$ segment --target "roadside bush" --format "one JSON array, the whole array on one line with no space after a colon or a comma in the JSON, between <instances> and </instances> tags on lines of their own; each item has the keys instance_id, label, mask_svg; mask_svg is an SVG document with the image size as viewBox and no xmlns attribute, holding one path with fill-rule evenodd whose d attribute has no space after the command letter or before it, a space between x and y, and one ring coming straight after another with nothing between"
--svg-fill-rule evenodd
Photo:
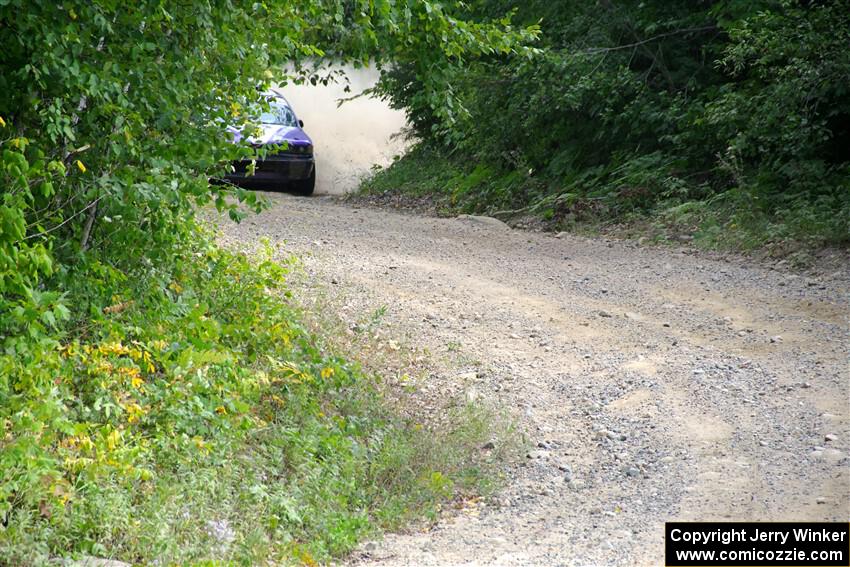
<instances>
[{"instance_id":1,"label":"roadside bush","mask_svg":"<svg viewBox=\"0 0 850 567\"><path fill-rule=\"evenodd\" d=\"M0 356L0 417L5 442L0 450L0 523L0 555L7 564L43 564L50 558L79 554L118 557L136 563L184 563L206 559L254 564L276 556L310 562L346 552L364 535L431 509L474 480L463 473L473 462L440 448L439 441L455 433L422 431L390 408L373 381L355 365L335 355L304 328L284 282L289 268L271 260L271 248L257 261L210 245L186 245L179 250L182 261L162 277L162 287L117 277L111 304L97 310L80 332L46 339L30 357L7 351Z\"/></svg>"},{"instance_id":2,"label":"roadside bush","mask_svg":"<svg viewBox=\"0 0 850 567\"><path fill-rule=\"evenodd\" d=\"M443 191L455 196L457 186L469 186L454 202L463 210L558 214L569 203L593 204L593 222L612 223L656 216L666 208L697 200L723 207L734 201L738 211L716 210L718 217L726 218L711 245L738 241L787 247L791 240L808 246L845 245L849 233L847 201L850 136L850 92L845 84L850 67L850 13L841 1L766 0L753 2L565 2L486 0L472 4L481 21L512 8L518 22L541 22L541 48L535 52L493 57L447 70L456 97L451 114L437 112L421 96L421 78L403 63L385 71L379 90L397 107L406 109L419 138L448 161L464 165L469 182L457 179ZM736 236L726 232L759 226L762 233Z\"/></svg>"}]
</instances>

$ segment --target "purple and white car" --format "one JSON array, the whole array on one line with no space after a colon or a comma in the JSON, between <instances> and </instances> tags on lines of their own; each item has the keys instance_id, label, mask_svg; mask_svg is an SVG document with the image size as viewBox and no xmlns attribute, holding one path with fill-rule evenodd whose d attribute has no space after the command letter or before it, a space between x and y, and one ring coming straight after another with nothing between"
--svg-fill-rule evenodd
<instances>
[{"instance_id":1,"label":"purple and white car","mask_svg":"<svg viewBox=\"0 0 850 567\"><path fill-rule=\"evenodd\" d=\"M234 171L225 176L229 182L240 185L261 185L276 189L289 189L300 195L308 196L312 194L315 187L316 173L312 139L303 130L303 121L299 120L286 99L277 92L268 93L269 108L257 117L259 132L246 140L255 148L270 147L268 152L262 159L237 161L233 163ZM242 141L242 131L233 127L227 127L235 143ZM252 162L255 167L251 173Z\"/></svg>"}]
</instances>

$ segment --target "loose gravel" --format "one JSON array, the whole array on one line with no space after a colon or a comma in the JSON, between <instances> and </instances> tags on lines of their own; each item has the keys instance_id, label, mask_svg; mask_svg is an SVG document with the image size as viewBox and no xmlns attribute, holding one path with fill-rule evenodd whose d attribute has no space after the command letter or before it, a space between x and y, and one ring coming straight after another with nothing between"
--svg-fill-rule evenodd
<instances>
[{"instance_id":1,"label":"loose gravel","mask_svg":"<svg viewBox=\"0 0 850 567\"><path fill-rule=\"evenodd\" d=\"M384 317L395 342L431 352L461 354L440 359L411 395L426 407L440 407L434 400L459 393L472 402L498 405L519 422L529 441L524 459L506 465L507 483L491 500L469 502L432 525L364 544L348 561L360 565L663 565L663 523L674 520L850 520L850 304L850 274L845 269L811 278L738 259L730 261L692 250L642 247L632 242L524 232L481 218L442 219L353 206L331 198L301 199L269 193L273 208L238 225L222 223L224 243L246 248L265 236L302 256L312 288L334 294L353 312L368 313L387 305Z\"/></svg>"}]
</instances>

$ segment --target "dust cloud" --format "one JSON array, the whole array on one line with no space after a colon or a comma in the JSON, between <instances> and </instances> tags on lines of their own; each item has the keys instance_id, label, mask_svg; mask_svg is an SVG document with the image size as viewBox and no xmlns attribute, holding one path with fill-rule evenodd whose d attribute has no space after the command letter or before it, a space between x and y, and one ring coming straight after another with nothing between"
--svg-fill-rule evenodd
<instances>
[{"instance_id":1,"label":"dust cloud","mask_svg":"<svg viewBox=\"0 0 850 567\"><path fill-rule=\"evenodd\" d=\"M360 179L369 174L373 165L387 166L395 156L403 153L408 143L400 133L406 126L406 120L403 112L391 109L385 101L366 96L345 102L338 107L338 99L351 97L374 85L379 73L374 69L362 69L344 68L351 92L346 92L344 79L328 85L286 85L281 90L293 107L299 119L303 120L305 130L313 140L316 159L317 175L316 194L340 194L356 189Z\"/></svg>"}]
</instances>

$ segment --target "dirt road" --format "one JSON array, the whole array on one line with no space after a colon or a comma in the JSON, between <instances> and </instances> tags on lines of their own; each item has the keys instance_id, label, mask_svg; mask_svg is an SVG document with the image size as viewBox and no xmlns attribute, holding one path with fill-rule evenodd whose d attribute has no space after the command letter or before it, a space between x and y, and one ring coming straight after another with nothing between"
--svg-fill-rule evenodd
<instances>
[{"instance_id":1,"label":"dirt road","mask_svg":"<svg viewBox=\"0 0 850 567\"><path fill-rule=\"evenodd\" d=\"M814 279L760 267L743 260L726 261L691 252L641 247L631 243L527 233L473 219L435 219L348 206L327 198L302 199L270 194L275 208L238 226L226 225L225 239L250 242L264 235L306 255L305 265L319 285L340 296L354 309L373 310L383 305L397 341L425 346L431 353L461 352L417 387L423 397L463 392L471 399L497 403L516 416L529 436L528 457L509 470L510 480L492 501L449 514L432 530L393 535L363 548L351 561L371 565L660 565L663 557L663 522L670 520L850 520L850 392L848 316L848 274L837 272Z\"/></svg>"}]
</instances>

